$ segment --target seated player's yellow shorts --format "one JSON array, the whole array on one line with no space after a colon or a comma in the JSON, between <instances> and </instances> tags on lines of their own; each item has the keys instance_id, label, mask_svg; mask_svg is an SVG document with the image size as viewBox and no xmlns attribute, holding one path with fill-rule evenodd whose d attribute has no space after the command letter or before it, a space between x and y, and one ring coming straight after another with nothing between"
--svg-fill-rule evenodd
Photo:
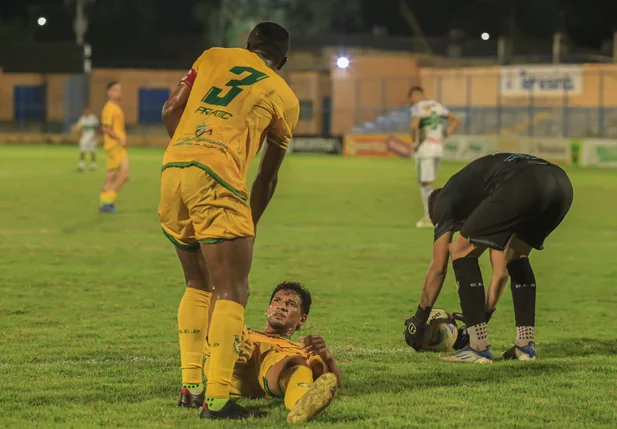
<instances>
[{"instance_id":1,"label":"seated player's yellow shorts","mask_svg":"<svg viewBox=\"0 0 617 429\"><path fill-rule=\"evenodd\" d=\"M163 170L161 176L161 197L158 211L164 233L173 244L184 250L195 250L199 248L199 244L215 244L225 240L254 236L254 227L249 203L241 198L227 187L221 184L201 168L194 166L182 167L168 167Z\"/></svg>"},{"instance_id":2,"label":"seated player's yellow shorts","mask_svg":"<svg viewBox=\"0 0 617 429\"><path fill-rule=\"evenodd\" d=\"M119 145L111 149L107 150L106 149L107 167L108 172L116 170L120 168L122 162L128 155L126 148L120 145Z\"/></svg>"}]
</instances>

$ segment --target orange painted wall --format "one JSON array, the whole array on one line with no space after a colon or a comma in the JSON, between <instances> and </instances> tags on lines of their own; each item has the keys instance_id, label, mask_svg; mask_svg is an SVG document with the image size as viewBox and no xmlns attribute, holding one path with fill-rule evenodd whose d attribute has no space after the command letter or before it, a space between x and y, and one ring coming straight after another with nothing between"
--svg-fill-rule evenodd
<instances>
[{"instance_id":1,"label":"orange painted wall","mask_svg":"<svg viewBox=\"0 0 617 429\"><path fill-rule=\"evenodd\" d=\"M283 74L301 101L311 101L313 105L312 119L301 120L297 129L297 134L320 134L322 129L322 107L324 97L332 96L331 130L333 134L342 134L348 131L355 125L363 123L406 103L408 88L415 83L423 85L429 97L434 98L449 106L495 107L500 103L504 106L528 106L532 101L537 106L550 106L561 107L564 102L563 97L534 97L533 101L528 96L516 97L499 97L500 67L421 68L411 55L358 54L352 56L350 67L344 70L336 68L334 58L330 58L330 72L304 71L289 71ZM90 75L90 105L99 115L106 98L105 85L112 80L119 80L124 86L124 107L128 126L136 124L138 116L138 91L140 87L163 88L174 89L187 70L152 70L94 69ZM0 69L0 121L12 121L14 109L13 102L13 88L18 85L34 85L47 84L47 105L48 121L57 122L64 120L64 86L69 75L48 75L4 73ZM567 102L570 107L617 107L617 64L585 64L580 67L584 74L582 94L569 96Z\"/></svg>"},{"instance_id":2,"label":"orange painted wall","mask_svg":"<svg viewBox=\"0 0 617 429\"><path fill-rule=\"evenodd\" d=\"M180 80L185 74L187 70L146 70L124 69L94 69L90 75L90 106L99 116L106 101L106 85L111 81L117 81L121 83L123 88L123 97L122 106L124 110L126 123L130 125L137 123L138 117L138 94L139 88L168 88L171 92L177 86Z\"/></svg>"},{"instance_id":3,"label":"orange painted wall","mask_svg":"<svg viewBox=\"0 0 617 429\"><path fill-rule=\"evenodd\" d=\"M17 86L35 86L47 84L46 104L47 118L50 121L55 121L59 122L63 120L64 110L64 90L66 81L70 78L71 74L54 74L44 75L28 73L4 73L0 71L0 121L12 121L14 116L14 88Z\"/></svg>"},{"instance_id":4,"label":"orange painted wall","mask_svg":"<svg viewBox=\"0 0 617 429\"><path fill-rule=\"evenodd\" d=\"M410 56L392 56L366 55L364 56L354 56L351 60L350 66L346 69L337 68L333 57L331 63L332 95L333 112L332 117L332 134L343 134L356 124L373 119L379 115L399 106L405 104L408 90L411 85L419 83L419 69L416 61Z\"/></svg>"},{"instance_id":5,"label":"orange painted wall","mask_svg":"<svg viewBox=\"0 0 617 429\"><path fill-rule=\"evenodd\" d=\"M0 121L12 121L14 116L14 87L22 85L27 86L42 85L42 76L38 74L26 74L6 73L0 72Z\"/></svg>"},{"instance_id":6,"label":"orange painted wall","mask_svg":"<svg viewBox=\"0 0 617 429\"><path fill-rule=\"evenodd\" d=\"M301 135L316 135L321 134L322 130L323 108L323 98L331 96L331 82L328 74L312 71L304 72L291 72L287 74L286 79L290 86L297 96L301 103L307 101L312 103L312 118L304 118L305 113L301 113L300 120L296 129L296 134Z\"/></svg>"},{"instance_id":7,"label":"orange painted wall","mask_svg":"<svg viewBox=\"0 0 617 429\"><path fill-rule=\"evenodd\" d=\"M420 72L422 84L425 88L429 97L438 99L443 103L450 106L484 106L488 107L497 106L499 102L504 106L527 106L531 103L538 107L562 107L566 102L563 97L557 96L546 97L535 94L532 98L527 95L513 97L511 96L499 98L500 70L499 66L491 67L433 68L423 68ZM617 106L617 64L585 64L580 67L583 75L583 92L578 95L568 95L567 102L568 107L599 107L602 102L605 107L612 107Z\"/></svg>"}]
</instances>

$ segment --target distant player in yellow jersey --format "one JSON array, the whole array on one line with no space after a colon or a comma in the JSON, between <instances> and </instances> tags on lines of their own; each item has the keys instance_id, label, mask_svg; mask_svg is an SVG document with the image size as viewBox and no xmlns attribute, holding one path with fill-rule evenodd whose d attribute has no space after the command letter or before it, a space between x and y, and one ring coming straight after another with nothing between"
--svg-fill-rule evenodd
<instances>
[{"instance_id":1,"label":"distant player in yellow jersey","mask_svg":"<svg viewBox=\"0 0 617 429\"><path fill-rule=\"evenodd\" d=\"M108 100L105 105L102 114L102 130L104 134L104 149L106 153L107 161L107 176L100 197L100 206L99 211L106 213L116 213L115 202L117 195L129 178L129 162L126 147L127 146L124 114L120 104L122 97L122 90L120 82L112 81L107 86L107 90Z\"/></svg>"},{"instance_id":2,"label":"distant player in yellow jersey","mask_svg":"<svg viewBox=\"0 0 617 429\"><path fill-rule=\"evenodd\" d=\"M204 389L201 381L203 346L207 334L211 346L203 418L220 419L234 419L250 417L249 412L229 399L234 365L237 360L244 323L244 308L249 297L248 277L252 261L255 229L275 191L278 174L299 115L299 102L294 93L276 71L285 64L289 47L289 32L276 23L266 22L257 25L250 33L246 49L213 48L204 52L197 60L163 107L163 118L171 139L163 159L159 215L164 233L175 246L184 271L186 289L178 310L178 320L183 388L179 403L190 402L185 393L199 397ZM249 196L246 181L247 172L251 161L261 148L265 139L260 165ZM210 306L210 293L213 289L212 302Z\"/></svg>"},{"instance_id":3,"label":"distant player in yellow jersey","mask_svg":"<svg viewBox=\"0 0 617 429\"><path fill-rule=\"evenodd\" d=\"M311 335L300 338L300 342L294 342L291 338L307 320L312 301L310 292L298 282L283 282L277 286L271 294L270 303L266 311L266 325L263 332L254 331L245 326L243 333L240 355L234 369L230 394L235 397L275 397L284 398L284 404L290 411L287 419L289 423L297 423L310 420L329 405L337 388L342 384L341 372L332 354L321 336ZM209 368L209 358L205 366L206 373ZM205 353L209 355L209 347L207 343Z\"/></svg>"}]
</instances>

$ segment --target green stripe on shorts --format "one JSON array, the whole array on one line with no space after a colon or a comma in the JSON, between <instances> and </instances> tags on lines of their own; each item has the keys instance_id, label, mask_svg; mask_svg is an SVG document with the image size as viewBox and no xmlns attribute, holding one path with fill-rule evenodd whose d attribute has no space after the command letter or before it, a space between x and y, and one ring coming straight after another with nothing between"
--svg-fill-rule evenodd
<instances>
[{"instance_id":1,"label":"green stripe on shorts","mask_svg":"<svg viewBox=\"0 0 617 429\"><path fill-rule=\"evenodd\" d=\"M209 239L205 239L198 241L202 244L219 244L225 241L227 241L226 239L222 239L208 238Z\"/></svg>"},{"instance_id":2,"label":"green stripe on shorts","mask_svg":"<svg viewBox=\"0 0 617 429\"><path fill-rule=\"evenodd\" d=\"M178 248L182 250L193 252L197 251L200 247L199 244L188 245L181 243L178 241L163 229L162 230L164 235Z\"/></svg>"}]
</instances>

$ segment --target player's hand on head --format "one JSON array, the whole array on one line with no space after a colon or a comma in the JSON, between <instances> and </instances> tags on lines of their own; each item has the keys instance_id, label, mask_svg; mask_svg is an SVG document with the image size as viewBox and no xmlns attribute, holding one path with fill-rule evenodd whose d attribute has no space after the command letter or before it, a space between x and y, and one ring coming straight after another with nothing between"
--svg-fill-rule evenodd
<instances>
[{"instance_id":1,"label":"player's hand on head","mask_svg":"<svg viewBox=\"0 0 617 429\"><path fill-rule=\"evenodd\" d=\"M420 322L415 316L405 320L405 324L406 328L404 334L405 342L416 351L420 351L422 347L422 343L424 332L425 327L425 323Z\"/></svg>"},{"instance_id":2,"label":"player's hand on head","mask_svg":"<svg viewBox=\"0 0 617 429\"><path fill-rule=\"evenodd\" d=\"M300 339L304 344L304 348L307 353L313 355L318 355L324 360L329 360L333 358L332 354L329 350L325 341L322 336L316 335L312 335L304 337Z\"/></svg>"}]
</instances>

